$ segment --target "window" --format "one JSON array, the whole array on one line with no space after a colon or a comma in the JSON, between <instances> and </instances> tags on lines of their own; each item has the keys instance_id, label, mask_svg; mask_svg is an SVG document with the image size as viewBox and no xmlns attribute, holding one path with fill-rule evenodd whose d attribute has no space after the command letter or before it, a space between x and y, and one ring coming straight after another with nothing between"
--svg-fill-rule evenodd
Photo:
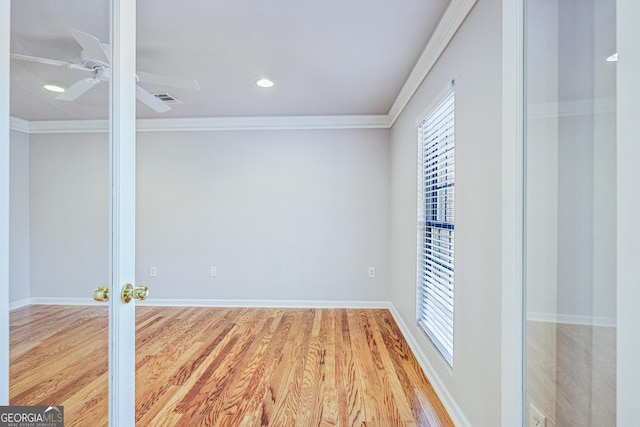
<instances>
[{"instance_id":1,"label":"window","mask_svg":"<svg viewBox=\"0 0 640 427\"><path fill-rule=\"evenodd\" d=\"M451 366L453 366L454 268L454 194L455 190L454 121L454 87L452 83L446 93L417 126L419 135L418 206L418 217L417 322Z\"/></svg>"}]
</instances>

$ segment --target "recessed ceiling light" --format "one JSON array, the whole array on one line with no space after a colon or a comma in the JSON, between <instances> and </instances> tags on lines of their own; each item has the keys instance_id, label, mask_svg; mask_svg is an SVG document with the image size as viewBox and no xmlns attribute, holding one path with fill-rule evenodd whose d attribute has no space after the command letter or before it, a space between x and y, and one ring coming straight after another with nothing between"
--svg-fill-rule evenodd
<instances>
[{"instance_id":1,"label":"recessed ceiling light","mask_svg":"<svg viewBox=\"0 0 640 427\"><path fill-rule=\"evenodd\" d=\"M65 91L65 89L61 87L54 85L48 84L44 84L43 87L45 89L52 92L61 93Z\"/></svg>"},{"instance_id":2,"label":"recessed ceiling light","mask_svg":"<svg viewBox=\"0 0 640 427\"><path fill-rule=\"evenodd\" d=\"M618 61L618 53L615 53L611 55L605 59L609 62L614 62Z\"/></svg>"},{"instance_id":3,"label":"recessed ceiling light","mask_svg":"<svg viewBox=\"0 0 640 427\"><path fill-rule=\"evenodd\" d=\"M260 87L265 88L269 88L273 86L274 84L271 80L263 78L256 81L256 84Z\"/></svg>"}]
</instances>

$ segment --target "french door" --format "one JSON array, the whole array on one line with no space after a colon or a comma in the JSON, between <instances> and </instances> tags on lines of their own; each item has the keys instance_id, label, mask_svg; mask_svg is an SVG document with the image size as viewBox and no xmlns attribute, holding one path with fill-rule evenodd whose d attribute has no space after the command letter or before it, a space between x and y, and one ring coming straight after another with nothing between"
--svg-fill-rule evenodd
<instances>
[{"instance_id":1,"label":"french door","mask_svg":"<svg viewBox=\"0 0 640 427\"><path fill-rule=\"evenodd\" d=\"M640 392L640 370L637 366L639 313L637 303L640 293L640 270L638 266L640 231L637 219L640 212L639 132L640 86L636 81L640 66L637 23L640 18L640 4L625 0L524 0L523 80L524 98L522 126L517 129L523 136L523 168L519 173L523 179L523 284L522 312L519 319L523 324L521 382L513 391L522 396L514 419L504 419L503 425L540 425L621 426L640 425L640 408L635 398Z\"/></svg>"},{"instance_id":2,"label":"french door","mask_svg":"<svg viewBox=\"0 0 640 427\"><path fill-rule=\"evenodd\" d=\"M9 167L10 162L9 139L9 56L10 34L10 4L8 0L0 1L0 405L7 405L9 401L9 284Z\"/></svg>"},{"instance_id":3,"label":"french door","mask_svg":"<svg viewBox=\"0 0 640 427\"><path fill-rule=\"evenodd\" d=\"M136 73L135 69L136 57L136 2L128 0L111 0L111 8L112 76L111 80L110 125L111 207L111 289L116 291L116 297L109 299L109 426L133 426L135 422L135 303L126 303L124 298L117 298L126 284L135 284L135 195Z\"/></svg>"},{"instance_id":4,"label":"french door","mask_svg":"<svg viewBox=\"0 0 640 427\"><path fill-rule=\"evenodd\" d=\"M105 37L110 39L108 44L103 36L100 41L108 53L110 73L108 80L98 82L104 87L108 87L109 111L109 135L108 140L110 196L109 230L109 260L104 260L108 265L108 284L93 296L99 299L108 300L109 326L108 388L109 402L108 418L110 426L133 426L135 422L135 302L129 297L137 295L125 289L128 284L135 284L135 72L135 57L136 2L129 0L104 0L110 3L105 9L104 19L110 20ZM10 68L10 36L12 10L10 0L0 0L0 405L9 405L9 251L10 137ZM86 289L81 289L76 297L91 298L93 290L102 283L86 283Z\"/></svg>"}]
</instances>

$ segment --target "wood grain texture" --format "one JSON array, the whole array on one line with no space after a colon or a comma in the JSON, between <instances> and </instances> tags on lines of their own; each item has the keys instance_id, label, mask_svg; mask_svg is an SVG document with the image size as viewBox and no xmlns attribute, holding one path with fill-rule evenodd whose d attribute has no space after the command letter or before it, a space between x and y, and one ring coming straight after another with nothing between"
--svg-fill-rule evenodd
<instances>
[{"instance_id":1,"label":"wood grain texture","mask_svg":"<svg viewBox=\"0 0 640 427\"><path fill-rule=\"evenodd\" d=\"M526 407L529 411L529 404L534 404L547 418L547 427L575 426L586 427L612 427L616 425L616 327L611 327L532 321L527 321Z\"/></svg>"},{"instance_id":2,"label":"wood grain texture","mask_svg":"<svg viewBox=\"0 0 640 427\"><path fill-rule=\"evenodd\" d=\"M318 309L137 307L136 420L138 426L301 426L453 426L452 422L419 366L388 310ZM29 306L11 312L11 405L64 405L66 426L107 426L107 311L106 307Z\"/></svg>"}]
</instances>

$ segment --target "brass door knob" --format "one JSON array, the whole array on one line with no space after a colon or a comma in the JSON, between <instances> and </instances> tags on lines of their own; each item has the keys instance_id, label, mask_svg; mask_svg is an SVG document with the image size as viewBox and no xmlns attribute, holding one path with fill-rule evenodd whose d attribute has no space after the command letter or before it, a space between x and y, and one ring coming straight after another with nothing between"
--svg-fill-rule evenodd
<instances>
[{"instance_id":1,"label":"brass door knob","mask_svg":"<svg viewBox=\"0 0 640 427\"><path fill-rule=\"evenodd\" d=\"M109 289L107 286L103 286L95 289L93 295L93 299L98 302L108 302L109 300Z\"/></svg>"},{"instance_id":2,"label":"brass door knob","mask_svg":"<svg viewBox=\"0 0 640 427\"><path fill-rule=\"evenodd\" d=\"M144 286L134 286L130 284L126 284L122 292L122 301L125 303L129 303L133 299L141 301L146 299L148 296L148 291L149 293L148 287Z\"/></svg>"}]
</instances>

